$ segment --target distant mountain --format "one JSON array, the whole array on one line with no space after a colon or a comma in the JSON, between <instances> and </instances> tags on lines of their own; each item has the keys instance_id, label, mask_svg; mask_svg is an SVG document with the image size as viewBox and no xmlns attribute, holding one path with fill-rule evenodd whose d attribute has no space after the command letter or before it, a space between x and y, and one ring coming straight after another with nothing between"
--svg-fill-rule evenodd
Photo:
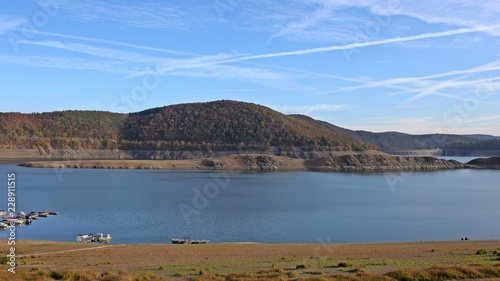
<instances>
[{"instance_id":1,"label":"distant mountain","mask_svg":"<svg viewBox=\"0 0 500 281\"><path fill-rule=\"evenodd\" d=\"M458 143L461 144L465 143L472 144L482 141L494 140L496 136L478 134L472 135L433 134L413 135L397 132L390 132L376 133L365 131L355 131L339 127L323 121L316 120L304 115L289 115L295 118L305 121L314 126L325 128L347 135L352 139L356 139L362 143L369 143L375 145L378 150L389 153L413 150L432 149L443 149L449 145ZM496 145L497 149L500 149L500 145Z\"/></svg>"},{"instance_id":2,"label":"distant mountain","mask_svg":"<svg viewBox=\"0 0 500 281\"><path fill-rule=\"evenodd\" d=\"M286 115L260 105L242 102L222 100L213 102L180 104L150 109L135 113L123 114L99 111L64 111L28 114L16 113L0 113L0 148L36 148L48 151L52 149L142 150L155 151L160 150L217 151L250 150L299 151L356 151L377 149L386 153L411 150L443 148L465 149L478 147L492 147L500 150L500 141L492 135L442 135L438 134L420 135L412 135L395 132L377 133L350 130L303 115Z\"/></svg>"},{"instance_id":3,"label":"distant mountain","mask_svg":"<svg viewBox=\"0 0 500 281\"><path fill-rule=\"evenodd\" d=\"M492 139L496 138L494 136L484 135L463 135L441 134L435 134L413 135L395 132L377 133L362 131L356 131L355 134L359 137L360 141L365 141L376 145L379 150L386 152L406 151L411 150L444 148L448 145L454 143L472 143L484 140Z\"/></svg>"},{"instance_id":4,"label":"distant mountain","mask_svg":"<svg viewBox=\"0 0 500 281\"><path fill-rule=\"evenodd\" d=\"M500 156L500 137L489 139L478 141L470 141L456 142L445 146L445 153L449 155L477 156L479 155L486 156L496 156L494 155Z\"/></svg>"}]
</instances>

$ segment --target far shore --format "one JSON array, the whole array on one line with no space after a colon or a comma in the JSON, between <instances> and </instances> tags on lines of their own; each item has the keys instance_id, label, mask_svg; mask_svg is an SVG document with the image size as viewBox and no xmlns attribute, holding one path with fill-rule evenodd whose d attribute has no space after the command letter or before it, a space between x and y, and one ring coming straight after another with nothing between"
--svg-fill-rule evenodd
<instances>
[{"instance_id":1,"label":"far shore","mask_svg":"<svg viewBox=\"0 0 500 281\"><path fill-rule=\"evenodd\" d=\"M457 162L427 157L412 157L402 158L372 151L370 152L353 153L313 159L302 159L262 154L237 154L221 157L198 159L170 160L132 160L128 159L118 160L75 160L33 161L25 162L19 165L24 167L61 169L66 168L105 169L129 169L168 170L232 170L239 171L243 170L262 171L306 171L311 170L337 172L366 172L389 171L423 171L470 168L480 168L480 167Z\"/></svg>"}]
</instances>

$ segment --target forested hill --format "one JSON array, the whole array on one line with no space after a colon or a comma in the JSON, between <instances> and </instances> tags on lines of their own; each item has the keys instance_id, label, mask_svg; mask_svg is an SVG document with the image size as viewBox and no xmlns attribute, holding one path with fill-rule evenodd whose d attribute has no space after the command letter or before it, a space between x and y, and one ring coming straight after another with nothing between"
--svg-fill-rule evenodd
<instances>
[{"instance_id":1,"label":"forested hill","mask_svg":"<svg viewBox=\"0 0 500 281\"><path fill-rule=\"evenodd\" d=\"M57 111L59 112L25 114L19 113L0 113L0 147L7 148L42 148L47 150L51 148L94 149L114 149L118 148L117 141L119 130L128 115L98 111Z\"/></svg>"},{"instance_id":2,"label":"forested hill","mask_svg":"<svg viewBox=\"0 0 500 281\"><path fill-rule=\"evenodd\" d=\"M218 150L267 149L271 147L277 147L290 150L298 148L306 150L356 150L375 149L372 145L361 142L357 139L340 131L336 131L325 127L316 126L304 120L285 115L264 106L248 103L232 101L214 101L216 102L183 104L152 109L133 114L128 117L120 133L121 146L126 149L159 149Z\"/></svg>"},{"instance_id":3,"label":"forested hill","mask_svg":"<svg viewBox=\"0 0 500 281\"><path fill-rule=\"evenodd\" d=\"M255 104L232 101L214 101L216 102L182 104L156 108L130 114L121 114L97 111L66 111L46 113L23 114L19 113L0 113L0 148L42 148L46 150L55 149L126 149L165 150L200 150L204 151L223 150L261 150L276 147L283 149L326 150L355 150L374 149L372 145L364 143L344 133L324 127L315 126L306 121L282 114L269 108Z\"/></svg>"},{"instance_id":4,"label":"forested hill","mask_svg":"<svg viewBox=\"0 0 500 281\"><path fill-rule=\"evenodd\" d=\"M423 149L448 148L448 152L459 149L478 149L483 148L500 150L500 143L492 135L412 135L394 132L380 133L348 130L304 115L285 115L264 106L250 103L223 100L213 102L181 104L155 108L131 114L122 114L99 111L64 111L28 114L16 113L0 113L0 148L35 148L47 151L54 149L64 149L83 150L87 149L108 150L115 149L130 150L197 151L262 150L275 149L289 151L304 151L335 150L350 151L376 149L389 153L398 151Z\"/></svg>"},{"instance_id":5,"label":"forested hill","mask_svg":"<svg viewBox=\"0 0 500 281\"><path fill-rule=\"evenodd\" d=\"M445 147L445 153L453 155L461 155L468 156L472 155L474 156L476 155L493 156L493 155L500 156L500 137L496 138L484 140L477 142L471 141L473 142L458 142L450 144Z\"/></svg>"}]
</instances>

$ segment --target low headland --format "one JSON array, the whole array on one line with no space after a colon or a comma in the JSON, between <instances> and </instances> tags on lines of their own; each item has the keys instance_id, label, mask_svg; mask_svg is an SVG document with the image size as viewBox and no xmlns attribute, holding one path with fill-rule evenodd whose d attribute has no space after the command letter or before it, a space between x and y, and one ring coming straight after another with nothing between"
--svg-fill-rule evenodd
<instances>
[{"instance_id":1,"label":"low headland","mask_svg":"<svg viewBox=\"0 0 500 281\"><path fill-rule=\"evenodd\" d=\"M260 154L238 154L221 157L198 159L170 160L110 160L71 160L49 161L33 161L22 163L20 166L42 168L85 168L108 169L176 169L188 170L193 169L234 170L262 170L277 171L300 170L341 171L400 171L404 170L415 171L473 168L479 167L452 160L447 160L430 157L405 157L393 156L374 151L368 151L359 153L347 152L329 156L310 159L302 159L280 156Z\"/></svg>"},{"instance_id":2,"label":"low headland","mask_svg":"<svg viewBox=\"0 0 500 281\"><path fill-rule=\"evenodd\" d=\"M347 280L351 281L374 280L394 281L407 280L498 280L500 276L500 240L482 241L456 241L388 243L333 244L272 244L250 243L226 243L198 245L146 244L114 245L84 244L69 242L32 241L20 240L16 241L16 269L14 274L8 271L9 265L6 257L10 247L5 239L0 242L0 251L1 255L0 280L90 280L106 281L135 280L262 280Z\"/></svg>"}]
</instances>

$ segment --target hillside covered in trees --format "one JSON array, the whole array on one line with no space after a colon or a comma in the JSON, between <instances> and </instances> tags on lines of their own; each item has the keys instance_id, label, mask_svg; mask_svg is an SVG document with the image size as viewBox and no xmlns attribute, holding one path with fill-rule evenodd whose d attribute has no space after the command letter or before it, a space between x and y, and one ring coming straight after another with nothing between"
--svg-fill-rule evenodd
<instances>
[{"instance_id":1,"label":"hillside covered in trees","mask_svg":"<svg viewBox=\"0 0 500 281\"><path fill-rule=\"evenodd\" d=\"M458 142L447 145L446 144L445 151L448 154L456 155L473 156L477 155L490 156L496 156L494 155L500 156L500 137L497 138L489 139L477 142Z\"/></svg>"},{"instance_id":2,"label":"hillside covered in trees","mask_svg":"<svg viewBox=\"0 0 500 281\"><path fill-rule=\"evenodd\" d=\"M341 131L315 125L302 119L285 115L266 107L254 104L231 101L216 101L218 102L184 104L152 109L129 115L120 132L120 144L123 149L156 149L217 150L247 150L251 149L264 150L274 147L287 150L302 149L307 151L316 150L335 150L342 151L376 149L372 144L364 143Z\"/></svg>"},{"instance_id":3,"label":"hillside covered in trees","mask_svg":"<svg viewBox=\"0 0 500 281\"><path fill-rule=\"evenodd\" d=\"M261 151L265 150L286 151L356 151L376 149L386 152L410 150L444 148L465 149L479 147L483 149L500 149L500 143L494 136L482 135L412 135L394 132L380 133L348 130L304 115L285 115L266 107L250 103L223 100L213 102L181 104L155 108L135 113L125 114L97 111L64 111L28 114L16 113L0 113L0 148L15 148L36 149L48 151L52 149L99 150L196 151Z\"/></svg>"},{"instance_id":4,"label":"hillside covered in trees","mask_svg":"<svg viewBox=\"0 0 500 281\"><path fill-rule=\"evenodd\" d=\"M374 149L374 147L342 132L312 125L306 121L282 114L266 107L255 104L231 101L215 101L217 102L181 104L151 109L131 114L121 114L97 111L66 111L28 114L16 113L0 113L0 148L41 148L46 150L55 149L112 149L135 150L199 150L204 151L223 150L264 150L274 146L279 149L328 150L357 150Z\"/></svg>"},{"instance_id":5,"label":"hillside covered in trees","mask_svg":"<svg viewBox=\"0 0 500 281\"><path fill-rule=\"evenodd\" d=\"M76 149L118 149L118 133L120 128L128 115L98 111L60 111L58 112L25 114L19 113L0 113L0 148L24 148L63 149L67 148Z\"/></svg>"}]
</instances>

